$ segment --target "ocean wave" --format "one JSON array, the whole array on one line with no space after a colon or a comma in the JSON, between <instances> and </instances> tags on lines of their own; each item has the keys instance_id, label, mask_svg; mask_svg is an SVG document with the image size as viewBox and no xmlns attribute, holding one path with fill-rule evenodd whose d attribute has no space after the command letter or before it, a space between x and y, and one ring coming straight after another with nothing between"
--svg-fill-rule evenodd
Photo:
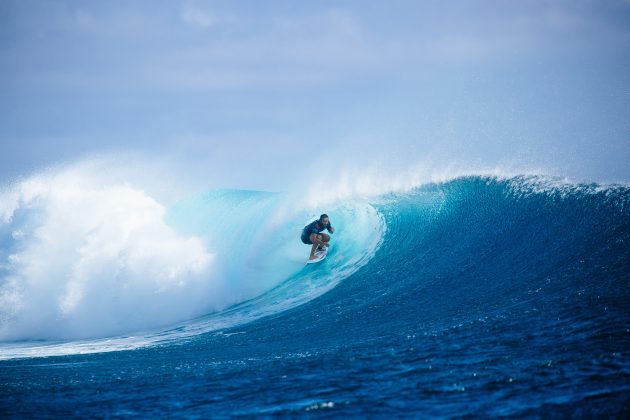
<instances>
[{"instance_id":1,"label":"ocean wave","mask_svg":"<svg viewBox=\"0 0 630 420\"><path fill-rule=\"evenodd\" d=\"M4 332L20 326L20 294L27 297L31 289L16 289L15 282L26 266L14 265L15 255L36 256L33 264L57 264L59 277L44 280L63 283L84 261L64 255L103 230L115 239L108 216L112 210L126 220L128 242L144 245L149 242L134 238L134 228L165 246L149 247L151 265L127 278L123 268L113 275L107 270L85 275L84 290L92 291L109 310L88 313L97 337L67 336L68 320L55 315L64 313L64 288L59 288L41 305L42 315L22 318L53 334L48 336L22 332L23 343L5 339L0 349L0 358L9 358L114 351L174 342L213 331L221 331L296 308L332 290L336 305L351 318L366 313L365 304L373 305L367 312L377 325L393 323L389 309L397 306L411 324L422 324L432 333L453 327L453 319L481 320L512 310L533 304L539 291L549 291L548 301L560 299L571 286L582 291L602 285L589 283L603 277L606 282L627 281L628 259L619 246L628 241L630 191L626 186L571 183L543 177L504 177L472 175L365 198L347 197L326 207L336 228L331 255L320 265L304 266L308 250L298 239L301 227L319 214L286 194L236 190L214 190L192 196L166 209L130 186L94 191L77 188L72 194L55 191L58 180L36 193L24 194L4 216L2 310ZM160 306L164 286L154 282L148 288L121 300L121 284L153 281L156 273L171 280L181 295L169 296L169 305L196 311L171 313L166 321L151 318L155 305ZM46 248L30 251L39 242L41 226L55 226L63 220L60 229L78 232L67 239L49 242L52 260L48 262ZM108 329L98 329L98 317L112 317L125 329L111 335ZM146 304L150 322L140 326L126 321L130 311L141 313ZM107 241L93 248L113 257L105 261L121 266L121 251L107 254ZM116 211L105 203L126 201L114 194L126 194L135 205ZM557 280L572 270L591 273L591 279ZM58 206L57 213L79 211L75 217L50 219L50 207ZM84 220L95 221L94 214L101 215L96 229ZM155 214L148 228L145 214ZM418 293L422 290L432 290L430 297ZM57 202L73 204L65 209ZM37 282L31 288L38 297ZM202 283L201 289L188 285ZM443 318L452 321L442 326ZM408 300L416 299L417 308Z\"/></svg>"}]
</instances>

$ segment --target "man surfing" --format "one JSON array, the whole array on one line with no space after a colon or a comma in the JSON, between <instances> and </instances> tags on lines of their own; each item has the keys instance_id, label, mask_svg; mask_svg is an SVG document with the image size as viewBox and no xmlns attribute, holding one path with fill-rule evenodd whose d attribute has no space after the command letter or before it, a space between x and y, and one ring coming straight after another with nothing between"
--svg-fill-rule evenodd
<instances>
[{"instance_id":1,"label":"man surfing","mask_svg":"<svg viewBox=\"0 0 630 420\"><path fill-rule=\"evenodd\" d=\"M329 246L330 235L321 232L326 229L332 234L335 228L331 226L328 215L326 214L322 214L319 219L316 220L304 227L301 235L301 239L304 244L312 244L309 260L316 259L315 252L319 249L323 249Z\"/></svg>"}]
</instances>

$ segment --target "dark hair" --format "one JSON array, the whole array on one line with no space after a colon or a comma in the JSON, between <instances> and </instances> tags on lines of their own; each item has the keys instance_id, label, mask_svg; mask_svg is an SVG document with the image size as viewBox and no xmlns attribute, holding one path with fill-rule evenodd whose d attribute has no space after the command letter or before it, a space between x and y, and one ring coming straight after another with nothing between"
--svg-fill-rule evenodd
<instances>
[{"instance_id":1,"label":"dark hair","mask_svg":"<svg viewBox=\"0 0 630 420\"><path fill-rule=\"evenodd\" d=\"M322 214L321 216L320 214L320 221L324 219L324 218L328 218L330 217L326 214Z\"/></svg>"}]
</instances>

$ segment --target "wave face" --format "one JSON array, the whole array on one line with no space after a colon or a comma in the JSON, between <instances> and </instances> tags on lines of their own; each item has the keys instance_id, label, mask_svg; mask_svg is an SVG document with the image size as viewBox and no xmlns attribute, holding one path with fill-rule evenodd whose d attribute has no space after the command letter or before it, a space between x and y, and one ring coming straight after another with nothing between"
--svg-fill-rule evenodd
<instances>
[{"instance_id":1,"label":"wave face","mask_svg":"<svg viewBox=\"0 0 630 420\"><path fill-rule=\"evenodd\" d=\"M213 257L215 271L231 291L244 291L227 306L171 329L142 336L148 345L135 346L136 351L72 355L86 350L63 343L59 352L4 344L4 360L0 377L11 398L0 396L4 412L19 414L31 413L141 415L148 399L159 412L207 415L292 415L323 410L335 415L394 415L406 413L440 416L527 416L553 413L606 416L627 413L630 370L630 189L622 186L575 185L530 176L505 179L473 176L424 186L408 192L382 195L368 203L350 200L328 212L338 228L331 257L316 266L296 267L307 251L298 241L299 229L310 215L284 211L276 194L216 191L187 200L170 209L164 220L179 236L202 241L204 251ZM114 397L87 396L89 390L108 389ZM52 354L67 354L53 359L27 358ZM92 344L95 352L109 349L103 343ZM284 222L287 231L273 235Z\"/></svg>"}]
</instances>

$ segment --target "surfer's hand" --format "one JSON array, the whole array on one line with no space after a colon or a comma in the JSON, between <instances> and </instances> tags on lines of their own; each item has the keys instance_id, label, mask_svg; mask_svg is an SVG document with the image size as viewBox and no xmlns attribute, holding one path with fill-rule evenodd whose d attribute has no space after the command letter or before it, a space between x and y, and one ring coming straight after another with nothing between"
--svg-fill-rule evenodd
<instances>
[{"instance_id":1,"label":"surfer's hand","mask_svg":"<svg viewBox=\"0 0 630 420\"><path fill-rule=\"evenodd\" d=\"M330 227L330 233L334 233L334 229L335 231L334 227Z\"/></svg>"}]
</instances>

